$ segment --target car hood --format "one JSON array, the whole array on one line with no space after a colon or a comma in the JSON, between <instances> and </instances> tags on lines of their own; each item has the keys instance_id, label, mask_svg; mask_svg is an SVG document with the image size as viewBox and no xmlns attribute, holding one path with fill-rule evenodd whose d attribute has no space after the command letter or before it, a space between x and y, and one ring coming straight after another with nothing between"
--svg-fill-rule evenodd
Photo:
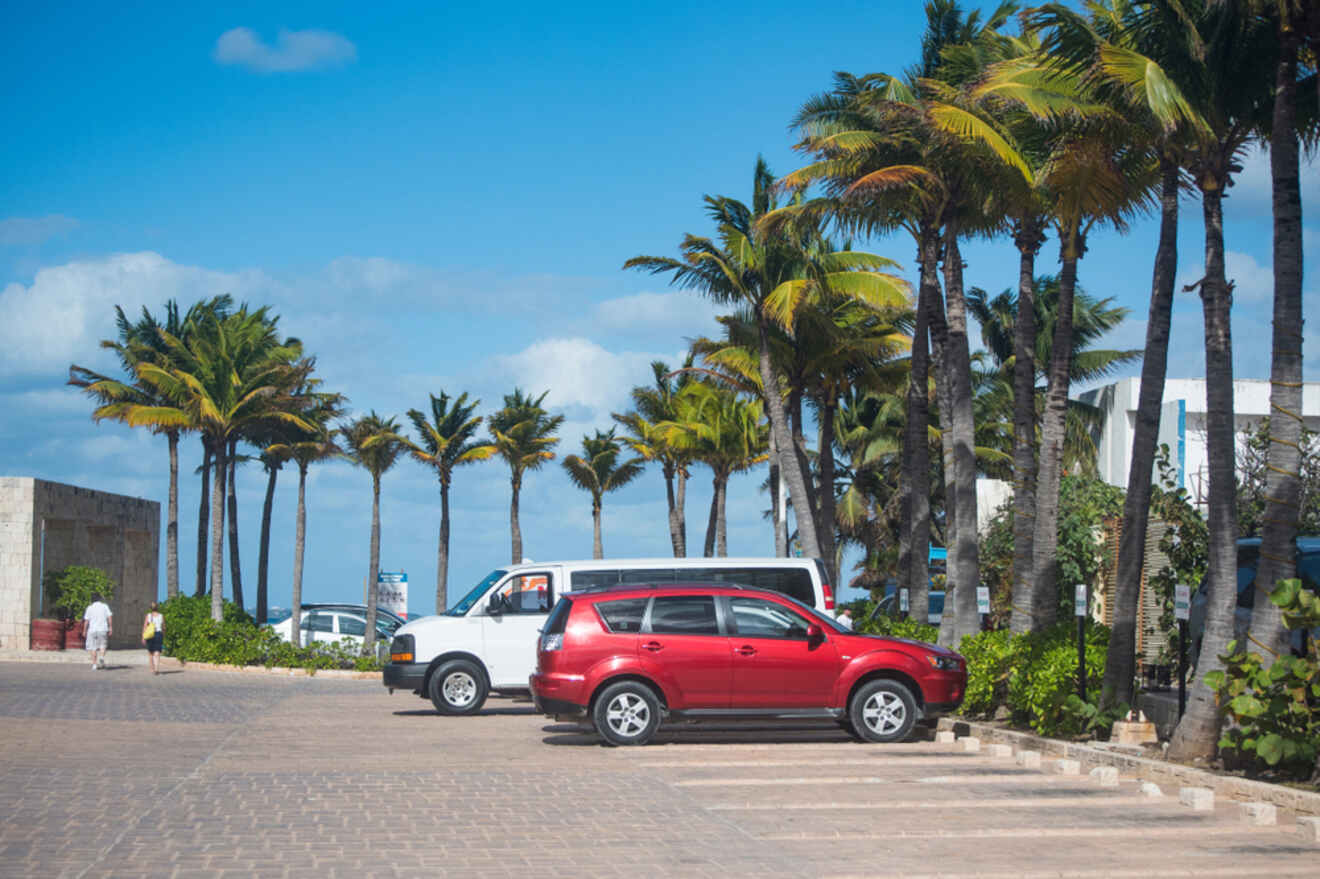
<instances>
[{"instance_id":1,"label":"car hood","mask_svg":"<svg viewBox=\"0 0 1320 879\"><path fill-rule=\"evenodd\" d=\"M946 647L913 639L891 636L859 633L854 636L872 641L880 641L901 644L926 650L933 653L947 655L957 655L957 652Z\"/></svg>"}]
</instances>

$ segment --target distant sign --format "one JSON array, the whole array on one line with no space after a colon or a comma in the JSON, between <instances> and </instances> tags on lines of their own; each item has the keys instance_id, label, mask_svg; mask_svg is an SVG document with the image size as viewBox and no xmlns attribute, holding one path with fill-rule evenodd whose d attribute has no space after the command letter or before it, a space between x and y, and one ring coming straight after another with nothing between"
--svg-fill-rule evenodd
<instances>
[{"instance_id":1,"label":"distant sign","mask_svg":"<svg viewBox=\"0 0 1320 879\"><path fill-rule=\"evenodd\" d=\"M407 605L408 581L406 573L402 572L395 573L378 571L377 588L377 601L378 605L402 618L407 619Z\"/></svg>"},{"instance_id":2,"label":"distant sign","mask_svg":"<svg viewBox=\"0 0 1320 879\"><path fill-rule=\"evenodd\" d=\"M899 590L899 611L905 613L909 611L909 591L908 587L904 587Z\"/></svg>"},{"instance_id":3,"label":"distant sign","mask_svg":"<svg viewBox=\"0 0 1320 879\"><path fill-rule=\"evenodd\" d=\"M1079 617L1083 617L1087 615L1087 585L1079 583L1075 585L1075 615Z\"/></svg>"},{"instance_id":4,"label":"distant sign","mask_svg":"<svg viewBox=\"0 0 1320 879\"><path fill-rule=\"evenodd\" d=\"M1190 612L1190 600L1191 590L1189 585L1185 584L1176 584L1174 596L1174 612L1176 620L1189 620Z\"/></svg>"},{"instance_id":5,"label":"distant sign","mask_svg":"<svg viewBox=\"0 0 1320 879\"><path fill-rule=\"evenodd\" d=\"M978 586L976 591L977 609L979 614L986 614L990 613L990 591L988 587L982 586Z\"/></svg>"}]
</instances>

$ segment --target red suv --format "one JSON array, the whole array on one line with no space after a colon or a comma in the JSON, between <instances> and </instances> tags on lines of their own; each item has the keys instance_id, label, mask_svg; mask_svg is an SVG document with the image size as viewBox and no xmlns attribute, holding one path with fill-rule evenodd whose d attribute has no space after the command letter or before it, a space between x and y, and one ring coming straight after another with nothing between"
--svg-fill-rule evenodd
<instances>
[{"instance_id":1,"label":"red suv","mask_svg":"<svg viewBox=\"0 0 1320 879\"><path fill-rule=\"evenodd\" d=\"M654 737L663 716L688 720L765 716L833 719L862 741L893 742L906 738L917 720L949 712L962 702L966 681L966 660L951 650L915 641L857 634L782 593L720 584L693 584L577 592L563 595L549 616L538 645L538 666L529 683L539 711L552 716L588 714L601 737L610 745L641 745Z\"/></svg>"}]
</instances>

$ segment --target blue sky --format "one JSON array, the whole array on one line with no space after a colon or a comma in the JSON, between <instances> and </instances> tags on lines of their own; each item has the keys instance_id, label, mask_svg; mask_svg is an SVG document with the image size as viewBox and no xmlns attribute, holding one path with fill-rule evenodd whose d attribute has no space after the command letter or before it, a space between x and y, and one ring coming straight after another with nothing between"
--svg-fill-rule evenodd
<instances>
[{"instance_id":1,"label":"blue sky","mask_svg":"<svg viewBox=\"0 0 1320 879\"><path fill-rule=\"evenodd\" d=\"M806 97L829 88L832 71L899 71L916 60L921 4L836 4L822 17L795 3L673 4L654 11L607 5L292 4L30 4L1 12L9 39L0 72L12 86L0 99L11 135L0 147L0 386L0 471L165 500L164 440L88 419L88 402L63 383L69 363L112 369L96 341L113 335L113 305L133 310L225 292L282 314L281 327L317 355L327 385L350 396L354 410L395 414L426 405L428 391L469 391L490 411L516 385L540 394L568 419L560 454L577 452L582 434L606 424L656 356L675 362L690 338L713 331L715 310L696 296L619 268L633 254L672 254L684 232L706 233L702 194L747 197L758 152L781 174L798 166L787 122ZM1234 318L1238 377L1267 378L1271 263L1268 161L1255 153L1227 201L1228 266L1238 284ZM315 470L309 485L308 600L358 600L366 570L370 496L367 474L337 462ZM439 501L433 476L405 461L384 479L382 567L409 572L413 610L431 609ZM507 470L494 461L462 471L455 482L451 593L508 559ZM1143 221L1126 236L1097 232L1081 268L1081 284L1134 310L1112 344L1141 348L1156 227ZM521 508L527 556L540 559L588 556L591 546L589 503L554 464L527 480ZM662 480L651 473L606 501L605 548L609 556L665 555L668 551ZM730 553L760 555L773 549L756 473L733 480L729 505ZM285 473L277 496L271 568L272 602L288 603L295 477ZM1203 373L1199 299L1179 294L1169 374L1192 378ZM967 245L968 282L995 291L1015 283L1016 254L999 240ZM245 583L251 601L262 476L254 465L239 480ZM1199 204L1184 202L1179 282L1195 281L1202 250ZM182 483L181 564L189 588L198 487L190 475ZM701 545L710 476L697 468L689 497L688 542ZM912 244L898 237L867 245L911 268ZM1302 181L1308 218L1320 204L1320 186L1310 165ZM1320 379L1320 345L1308 345L1307 378ZM1309 324L1320 324L1314 281L1307 281ZM185 472L200 463L194 442L184 447ZM1048 243L1038 267L1052 271L1056 254ZM1306 226L1308 256L1317 241L1314 222Z\"/></svg>"}]
</instances>

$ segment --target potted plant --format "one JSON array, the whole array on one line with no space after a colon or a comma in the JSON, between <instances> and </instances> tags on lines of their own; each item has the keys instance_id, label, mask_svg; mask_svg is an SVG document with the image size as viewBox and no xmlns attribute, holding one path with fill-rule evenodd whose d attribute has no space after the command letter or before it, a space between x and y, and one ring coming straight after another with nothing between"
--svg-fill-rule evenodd
<instances>
[{"instance_id":1,"label":"potted plant","mask_svg":"<svg viewBox=\"0 0 1320 879\"><path fill-rule=\"evenodd\" d=\"M47 606L54 608L58 618L63 621L64 649L82 649L85 645L85 634L82 624L82 618L86 609L92 602L92 596L98 593L107 601L114 595L116 585L102 569L81 565L72 565L49 574L46 579L46 590Z\"/></svg>"}]
</instances>

